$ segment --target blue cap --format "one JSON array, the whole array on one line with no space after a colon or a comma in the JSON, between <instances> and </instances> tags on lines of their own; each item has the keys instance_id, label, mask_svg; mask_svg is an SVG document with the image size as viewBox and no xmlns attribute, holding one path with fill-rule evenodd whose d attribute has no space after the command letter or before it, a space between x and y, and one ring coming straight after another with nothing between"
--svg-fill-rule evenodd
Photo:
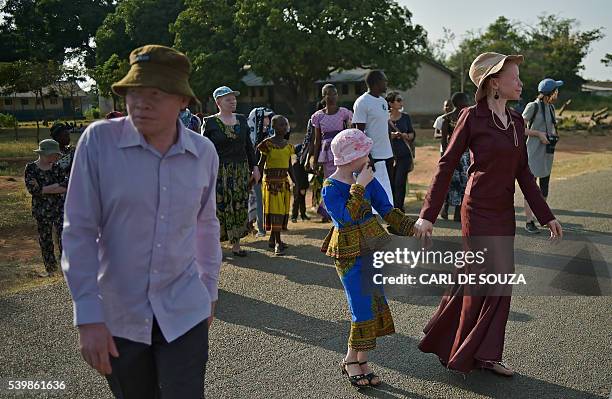
<instances>
[{"instance_id":1,"label":"blue cap","mask_svg":"<svg viewBox=\"0 0 612 399\"><path fill-rule=\"evenodd\" d=\"M239 91L235 91L230 88L226 86L221 86L214 90L213 95L214 100L215 100L220 97L231 94L235 94L234 95L239 97L240 93Z\"/></svg>"},{"instance_id":2,"label":"blue cap","mask_svg":"<svg viewBox=\"0 0 612 399\"><path fill-rule=\"evenodd\" d=\"M545 94L549 94L553 92L553 91L564 84L564 82L562 81L556 81L550 78L546 78L541 81L538 85L538 91L541 93Z\"/></svg>"}]
</instances>

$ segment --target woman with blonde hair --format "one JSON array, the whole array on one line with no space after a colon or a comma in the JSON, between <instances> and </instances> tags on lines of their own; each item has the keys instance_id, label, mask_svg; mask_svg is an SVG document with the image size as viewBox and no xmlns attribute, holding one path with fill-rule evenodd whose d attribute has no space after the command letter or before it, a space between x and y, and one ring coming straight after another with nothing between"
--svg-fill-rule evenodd
<instances>
[{"instance_id":1,"label":"woman with blonde hair","mask_svg":"<svg viewBox=\"0 0 612 399\"><path fill-rule=\"evenodd\" d=\"M562 238L562 228L549 209L529 169L524 135L525 129L523 116L507 107L507 101L519 99L522 89L522 83L519 77L519 66L523 59L521 55L506 55L488 52L479 55L472 63L469 74L476 87L476 105L462 110L447 149L438 164L438 170L431 184L418 220L415 225L415 236L422 238L431 236L434 223L446 196L453 173L466 149L470 152L471 165L468 170L468 181L461 207L461 220L464 245L501 244L503 257L497 257L481 266L474 265L474 270L481 271L494 267L504 273L512 273L514 269L513 248L515 230L514 195L515 180L517 180L523 193L541 224L549 227L553 239ZM511 376L514 372L502 363L505 331L512 295L506 286L504 295L489 291L476 296L471 286L459 285L443 298L431 320L424 329L425 335L419 346L421 351L436 354L443 365L450 369L465 373L477 368L487 369L499 375Z\"/></svg>"},{"instance_id":2,"label":"woman with blonde hair","mask_svg":"<svg viewBox=\"0 0 612 399\"><path fill-rule=\"evenodd\" d=\"M202 135L210 139L215 146L219 159L219 169L216 187L217 213L221 229L221 241L229 241L232 245L232 253L238 257L244 257L248 254L240 246L240 239L247 236L249 181L259 182L260 172L256 163L254 148L250 138L250 132L245 115L235 113L237 105L237 97L241 93L226 86L222 86L213 91L213 97L219 110L217 114L204 118L201 129Z\"/></svg>"}]
</instances>

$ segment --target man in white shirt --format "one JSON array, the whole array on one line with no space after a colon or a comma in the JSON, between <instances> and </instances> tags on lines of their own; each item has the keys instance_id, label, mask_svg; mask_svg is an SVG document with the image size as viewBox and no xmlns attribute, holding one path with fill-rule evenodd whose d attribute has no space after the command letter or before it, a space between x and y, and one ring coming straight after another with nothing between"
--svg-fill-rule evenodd
<instances>
[{"instance_id":1,"label":"man in white shirt","mask_svg":"<svg viewBox=\"0 0 612 399\"><path fill-rule=\"evenodd\" d=\"M372 70L366 76L366 83L369 90L359 97L354 103L353 126L363 131L369 137L373 140L373 146L370 154L374 161L375 171L374 176L380 182L388 196L390 203L393 203L393 198L389 175L389 171L393 164L393 155L391 143L389 137L389 112L387 102L383 95L387 89L387 79L384 73L379 70Z\"/></svg>"},{"instance_id":2,"label":"man in white shirt","mask_svg":"<svg viewBox=\"0 0 612 399\"><path fill-rule=\"evenodd\" d=\"M445 100L443 106L444 114L438 116L434 122L433 126L434 130L434 138L441 139L442 135L442 126L445 115L453 110L452 104L449 100ZM441 143L440 148L440 152L442 156L445 150L445 149Z\"/></svg>"}]
</instances>

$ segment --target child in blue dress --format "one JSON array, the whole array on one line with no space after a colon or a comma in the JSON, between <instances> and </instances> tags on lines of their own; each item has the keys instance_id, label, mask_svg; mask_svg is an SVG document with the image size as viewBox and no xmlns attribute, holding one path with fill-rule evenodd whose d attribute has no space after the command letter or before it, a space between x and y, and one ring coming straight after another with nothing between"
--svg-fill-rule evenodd
<instances>
[{"instance_id":1,"label":"child in blue dress","mask_svg":"<svg viewBox=\"0 0 612 399\"><path fill-rule=\"evenodd\" d=\"M416 220L405 215L400 209L393 208L383 187L374 177L368 157L373 141L358 129L345 129L332 140L331 147L337 171L323 182L322 195L325 206L332 219L333 225L322 246L322 251L335 260L336 269L343 285L352 317L351 328L346 356L340 364L343 374L347 375L351 384L359 388L380 385L382 381L368 365L368 351L375 348L377 337L395 333L394 326L389 307L383 293L362 292L361 281L363 270L362 259L364 248L375 249L388 241L389 235L373 214L372 207L401 235L413 235L413 226Z\"/></svg>"}]
</instances>

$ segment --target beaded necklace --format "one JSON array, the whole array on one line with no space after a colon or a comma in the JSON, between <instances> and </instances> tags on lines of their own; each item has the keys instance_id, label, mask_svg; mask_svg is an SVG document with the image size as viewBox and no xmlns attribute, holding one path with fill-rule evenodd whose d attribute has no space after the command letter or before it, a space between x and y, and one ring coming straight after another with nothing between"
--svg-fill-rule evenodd
<instances>
[{"instance_id":1,"label":"beaded necklace","mask_svg":"<svg viewBox=\"0 0 612 399\"><path fill-rule=\"evenodd\" d=\"M505 108L505 112L509 120L509 121L508 125L504 128L499 126L495 119L495 115L492 109L491 111L492 119L495 126L499 129L503 131L507 131L511 124L512 125L514 136L514 141L515 147L518 147L518 139L516 130L514 122L511 115L508 110L509 109Z\"/></svg>"}]
</instances>

